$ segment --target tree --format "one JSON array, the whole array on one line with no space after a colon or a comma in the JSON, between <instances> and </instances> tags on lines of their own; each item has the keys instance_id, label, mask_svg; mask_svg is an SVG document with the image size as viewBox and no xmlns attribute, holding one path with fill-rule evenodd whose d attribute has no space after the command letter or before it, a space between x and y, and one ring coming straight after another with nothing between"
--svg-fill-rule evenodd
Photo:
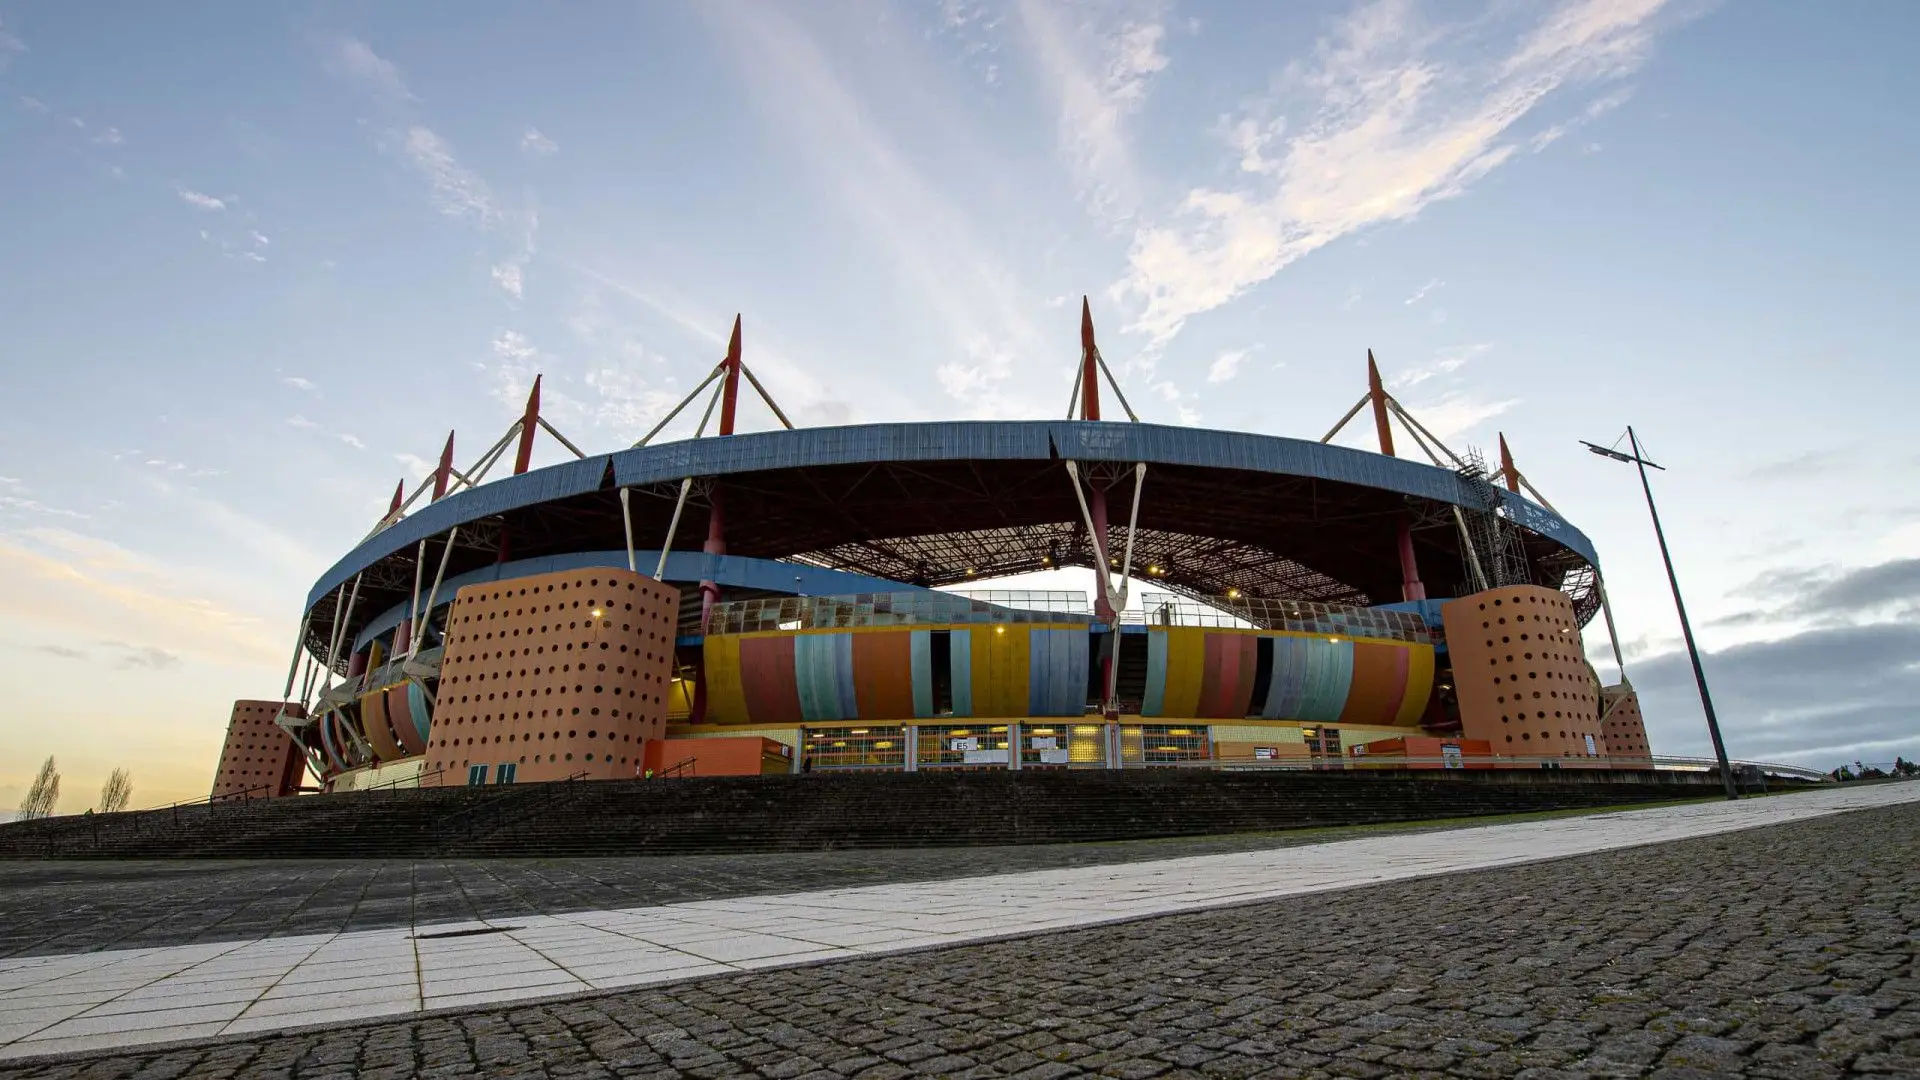
<instances>
[{"instance_id":1,"label":"tree","mask_svg":"<svg viewBox=\"0 0 1920 1080\"><path fill-rule=\"evenodd\" d=\"M50 755L43 764L19 808L18 820L29 820L51 816L58 800L60 780L54 757Z\"/></svg>"},{"instance_id":2,"label":"tree","mask_svg":"<svg viewBox=\"0 0 1920 1080\"><path fill-rule=\"evenodd\" d=\"M111 813L125 810L131 798L132 786L129 772L124 768L115 768L103 786L98 809L102 813Z\"/></svg>"}]
</instances>

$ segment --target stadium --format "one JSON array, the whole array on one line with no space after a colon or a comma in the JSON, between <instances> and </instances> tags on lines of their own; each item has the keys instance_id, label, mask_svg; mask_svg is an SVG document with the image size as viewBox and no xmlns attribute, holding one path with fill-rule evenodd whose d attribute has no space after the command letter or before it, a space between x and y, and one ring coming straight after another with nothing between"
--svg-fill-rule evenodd
<instances>
[{"instance_id":1,"label":"stadium","mask_svg":"<svg viewBox=\"0 0 1920 1080\"><path fill-rule=\"evenodd\" d=\"M1593 545L1525 481L1502 441L1498 466L1449 450L1385 390L1369 353L1366 393L1318 440L1139 423L1102 357L1084 304L1079 369L1066 419L793 427L745 363L738 319L724 360L643 440L617 452L582 451L541 416L537 378L522 417L463 470L450 435L437 467L311 587L280 698L236 702L212 791L215 798L283 797L305 791L853 770L1216 768L1647 768L1651 755L1631 686L1603 686L1584 653L1579 629L1607 608ZM976 588L1010 575L1077 567L1091 571L1093 594ZM736 434L741 396L762 397L782 428ZM1330 443L1364 412L1375 425L1379 453ZM534 439L544 431L575 460L530 469ZM702 413L695 437L657 444L653 438L689 409ZM1395 424L1428 460L1395 457Z\"/></svg>"}]
</instances>

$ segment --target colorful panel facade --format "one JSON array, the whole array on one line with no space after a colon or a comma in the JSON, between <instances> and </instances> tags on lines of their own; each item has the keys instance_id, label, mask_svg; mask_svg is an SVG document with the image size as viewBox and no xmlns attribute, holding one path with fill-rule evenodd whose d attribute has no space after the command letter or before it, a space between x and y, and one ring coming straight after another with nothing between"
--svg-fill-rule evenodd
<instances>
[{"instance_id":1,"label":"colorful panel facade","mask_svg":"<svg viewBox=\"0 0 1920 1080\"><path fill-rule=\"evenodd\" d=\"M1400 726L1416 724L1431 694L1434 670L1433 649L1424 644L1339 638L1303 634L1191 627L1149 628L1148 670L1141 715L1181 718L1297 720L1302 722Z\"/></svg>"},{"instance_id":2,"label":"colorful panel facade","mask_svg":"<svg viewBox=\"0 0 1920 1080\"><path fill-rule=\"evenodd\" d=\"M1031 628L1026 631L1028 637L1029 665L1028 700L1025 716L1078 716L1085 713L1089 697L1090 634L1083 628L1067 629Z\"/></svg>"},{"instance_id":3,"label":"colorful panel facade","mask_svg":"<svg viewBox=\"0 0 1920 1080\"><path fill-rule=\"evenodd\" d=\"M430 787L485 782L631 777L641 771L646 740L663 737L680 598L679 590L637 573L601 567L537 575L461 588L452 608L422 783Z\"/></svg>"},{"instance_id":4,"label":"colorful panel facade","mask_svg":"<svg viewBox=\"0 0 1920 1080\"><path fill-rule=\"evenodd\" d=\"M1474 594L1443 604L1442 612L1464 738L1488 740L1496 754L1527 757L1582 758L1602 756L1604 749L1598 686L1585 656L1571 602L1559 591L1533 586L1513 586Z\"/></svg>"},{"instance_id":5,"label":"colorful panel facade","mask_svg":"<svg viewBox=\"0 0 1920 1080\"><path fill-rule=\"evenodd\" d=\"M785 724L926 719L944 714L960 717L1080 716L1087 706L1091 645L1087 626L997 624L947 628L878 627L828 631L758 632L736 635L708 635L703 644L710 724Z\"/></svg>"},{"instance_id":6,"label":"colorful panel facade","mask_svg":"<svg viewBox=\"0 0 1920 1080\"><path fill-rule=\"evenodd\" d=\"M212 798L248 798L281 797L297 794L303 769L303 754L299 745L274 722L284 706L281 702L241 700L234 703L225 740L211 791ZM298 704L286 704L289 716L299 717L306 715Z\"/></svg>"},{"instance_id":7,"label":"colorful panel facade","mask_svg":"<svg viewBox=\"0 0 1920 1080\"><path fill-rule=\"evenodd\" d=\"M376 761L383 763L395 761L405 756L397 739L391 729L387 707L387 691L382 689L362 695L359 700L359 708L361 728L368 742L373 749Z\"/></svg>"}]
</instances>

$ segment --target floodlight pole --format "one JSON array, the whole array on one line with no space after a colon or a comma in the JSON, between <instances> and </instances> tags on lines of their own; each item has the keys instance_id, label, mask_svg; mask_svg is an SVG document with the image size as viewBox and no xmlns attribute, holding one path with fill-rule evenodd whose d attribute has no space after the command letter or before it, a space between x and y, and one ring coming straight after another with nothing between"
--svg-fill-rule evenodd
<instances>
[{"instance_id":1,"label":"floodlight pole","mask_svg":"<svg viewBox=\"0 0 1920 1080\"><path fill-rule=\"evenodd\" d=\"M1726 797L1731 800L1739 797L1710 695L1699 653L1690 625L1664 533L1652 494L1647 469L1649 465L1656 469L1664 468L1645 459L1633 429L1629 425L1627 432L1632 453L1630 457L1615 450L1599 447L1591 443L1584 444L1593 452L1617 460L1630 461L1636 465L1675 603L1719 769Z\"/></svg>"}]
</instances>

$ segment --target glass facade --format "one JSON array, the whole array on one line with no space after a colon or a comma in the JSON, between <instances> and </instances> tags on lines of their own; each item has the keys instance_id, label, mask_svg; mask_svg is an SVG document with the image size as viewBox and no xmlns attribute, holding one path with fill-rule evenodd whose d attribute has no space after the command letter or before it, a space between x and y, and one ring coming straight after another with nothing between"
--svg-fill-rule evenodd
<instances>
[{"instance_id":1,"label":"glass facade","mask_svg":"<svg viewBox=\"0 0 1920 1080\"><path fill-rule=\"evenodd\" d=\"M1011 759L1009 745L1010 732L1008 725L921 725L919 729L919 767L978 766L1007 768Z\"/></svg>"},{"instance_id":2,"label":"glass facade","mask_svg":"<svg viewBox=\"0 0 1920 1080\"><path fill-rule=\"evenodd\" d=\"M857 768L879 768L900 769L904 767L906 741L901 727L862 726L856 727L810 729L803 740L804 767L812 769Z\"/></svg>"}]
</instances>

